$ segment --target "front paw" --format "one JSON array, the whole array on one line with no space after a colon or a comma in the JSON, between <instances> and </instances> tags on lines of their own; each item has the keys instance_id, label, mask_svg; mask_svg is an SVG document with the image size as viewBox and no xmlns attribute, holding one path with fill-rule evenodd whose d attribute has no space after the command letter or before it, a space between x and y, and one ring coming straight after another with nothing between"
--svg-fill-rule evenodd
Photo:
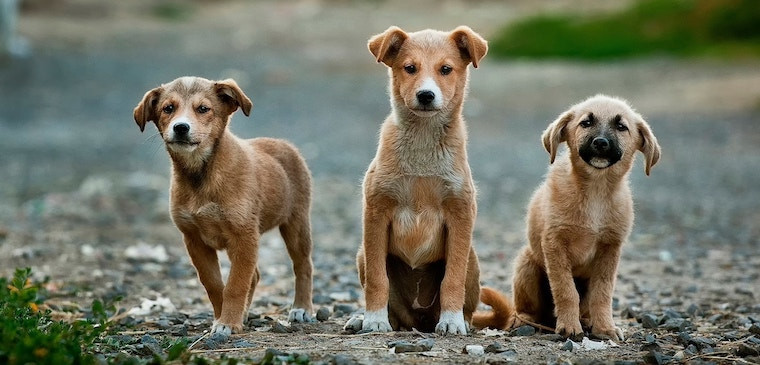
<instances>
[{"instance_id":1,"label":"front paw","mask_svg":"<svg viewBox=\"0 0 760 365\"><path fill-rule=\"evenodd\" d=\"M233 333L237 333L242 331L242 324L230 324L220 323L219 321L215 321L211 327L210 336L220 336L229 337Z\"/></svg>"},{"instance_id":2,"label":"front paw","mask_svg":"<svg viewBox=\"0 0 760 365\"><path fill-rule=\"evenodd\" d=\"M393 330L389 322L387 308L384 309L376 311L366 311L364 317L362 324L362 331L385 332L389 332Z\"/></svg>"},{"instance_id":3,"label":"front paw","mask_svg":"<svg viewBox=\"0 0 760 365\"><path fill-rule=\"evenodd\" d=\"M462 311L445 311L441 313L438 324L436 325L435 332L442 335L452 334L467 335L468 331L468 326L464 319Z\"/></svg>"},{"instance_id":4,"label":"front paw","mask_svg":"<svg viewBox=\"0 0 760 365\"><path fill-rule=\"evenodd\" d=\"M315 322L310 312L305 309L301 308L292 308L289 312L288 317L288 321L292 323L296 322L298 323L302 323Z\"/></svg>"},{"instance_id":5,"label":"front paw","mask_svg":"<svg viewBox=\"0 0 760 365\"><path fill-rule=\"evenodd\" d=\"M601 339L617 341L624 341L624 336L622 330L618 327L613 325L604 327L600 326L593 327L591 332L594 337Z\"/></svg>"},{"instance_id":6,"label":"front paw","mask_svg":"<svg viewBox=\"0 0 760 365\"><path fill-rule=\"evenodd\" d=\"M555 333L559 334L565 337L569 337L574 339L583 336L584 333L580 322L578 319L570 320L565 320L558 318L556 324Z\"/></svg>"}]
</instances>

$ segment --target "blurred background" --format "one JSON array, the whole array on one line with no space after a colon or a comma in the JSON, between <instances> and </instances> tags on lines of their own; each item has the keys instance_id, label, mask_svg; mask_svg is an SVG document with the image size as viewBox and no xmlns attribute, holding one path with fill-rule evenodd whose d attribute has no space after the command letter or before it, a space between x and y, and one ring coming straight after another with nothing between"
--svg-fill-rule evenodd
<instances>
[{"instance_id":1,"label":"blurred background","mask_svg":"<svg viewBox=\"0 0 760 365\"><path fill-rule=\"evenodd\" d=\"M254 102L251 117L235 114L230 128L241 137L271 136L289 139L302 150L314 175L313 223L318 294L351 289L349 298L358 299L353 256L360 242L361 178L375 151L379 126L389 111L386 68L375 62L365 47L367 39L394 24L408 31L428 28L448 30L465 23L490 41L490 51L478 69L471 70L470 93L464 110L469 130L470 163L480 192L475 244L484 266L483 282L508 291L511 260L523 242L525 205L548 167L548 157L539 140L541 131L570 105L599 92L626 98L649 121L663 149L663 157L646 178L640 157L631 177L637 214L635 228L621 268L640 259L679 264L714 255L757 256L760 230L760 2L752 0L689 0L599 1L544 0L404 1L394 0L192 1L2 0L3 53L0 72L0 274L7 275L17 266L32 266L38 275L58 278L61 295L123 294L129 304L150 290L167 293L166 287L188 288L188 292L173 291L180 310L196 304L208 311L176 230L168 217L169 160L153 124L140 134L131 112L147 90L186 74L215 79L233 77ZM289 264L277 234L267 236L262 247L263 293L290 294ZM749 269L757 280L757 260ZM656 276L662 270L642 270Z\"/></svg>"}]
</instances>

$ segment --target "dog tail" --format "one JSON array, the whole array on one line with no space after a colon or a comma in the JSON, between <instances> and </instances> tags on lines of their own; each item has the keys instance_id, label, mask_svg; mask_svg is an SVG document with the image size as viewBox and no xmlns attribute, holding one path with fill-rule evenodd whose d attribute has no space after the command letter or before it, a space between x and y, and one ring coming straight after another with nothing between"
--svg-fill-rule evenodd
<instances>
[{"instance_id":1,"label":"dog tail","mask_svg":"<svg viewBox=\"0 0 760 365\"><path fill-rule=\"evenodd\" d=\"M480 300L485 304L491 306L492 311L478 311L473 313L472 320L473 327L480 328L484 328L488 327L496 329L505 329L511 316L515 314L511 301L505 295L494 289L487 287L482 287L480 293Z\"/></svg>"}]
</instances>

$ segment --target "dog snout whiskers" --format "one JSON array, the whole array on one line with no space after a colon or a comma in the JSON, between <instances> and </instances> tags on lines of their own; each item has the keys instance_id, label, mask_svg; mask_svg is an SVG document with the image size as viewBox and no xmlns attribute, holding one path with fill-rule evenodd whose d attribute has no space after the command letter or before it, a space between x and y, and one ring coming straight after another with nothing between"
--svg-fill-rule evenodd
<instances>
[{"instance_id":1,"label":"dog snout whiskers","mask_svg":"<svg viewBox=\"0 0 760 365\"><path fill-rule=\"evenodd\" d=\"M418 92L417 92L416 96L419 103L426 106L431 104L435 98L435 93L429 90L423 90Z\"/></svg>"}]
</instances>

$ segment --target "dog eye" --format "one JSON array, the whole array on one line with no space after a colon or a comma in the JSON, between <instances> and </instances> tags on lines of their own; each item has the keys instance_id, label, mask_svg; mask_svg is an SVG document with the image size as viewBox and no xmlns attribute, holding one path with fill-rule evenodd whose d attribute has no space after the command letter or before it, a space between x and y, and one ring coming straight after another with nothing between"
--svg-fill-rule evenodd
<instances>
[{"instance_id":1,"label":"dog eye","mask_svg":"<svg viewBox=\"0 0 760 365\"><path fill-rule=\"evenodd\" d=\"M198 107L197 110L198 113L203 114L209 111L211 109L205 106L206 105L202 105Z\"/></svg>"},{"instance_id":2,"label":"dog eye","mask_svg":"<svg viewBox=\"0 0 760 365\"><path fill-rule=\"evenodd\" d=\"M406 65L405 67L404 65L404 69L408 74L412 74L416 73L417 70L415 65Z\"/></svg>"},{"instance_id":3,"label":"dog eye","mask_svg":"<svg viewBox=\"0 0 760 365\"><path fill-rule=\"evenodd\" d=\"M585 128L590 127L593 125L593 120L589 119L585 119L580 122L580 125Z\"/></svg>"},{"instance_id":4,"label":"dog eye","mask_svg":"<svg viewBox=\"0 0 760 365\"><path fill-rule=\"evenodd\" d=\"M451 66L445 65L441 67L440 72L442 75L446 75L450 74L453 70L453 69Z\"/></svg>"},{"instance_id":5,"label":"dog eye","mask_svg":"<svg viewBox=\"0 0 760 365\"><path fill-rule=\"evenodd\" d=\"M618 123L616 127L617 130L622 132L623 131L627 131L628 129L628 127L621 123Z\"/></svg>"},{"instance_id":6,"label":"dog eye","mask_svg":"<svg viewBox=\"0 0 760 365\"><path fill-rule=\"evenodd\" d=\"M166 106L162 109L165 114L169 114L173 113L174 109L174 105L171 104Z\"/></svg>"}]
</instances>

